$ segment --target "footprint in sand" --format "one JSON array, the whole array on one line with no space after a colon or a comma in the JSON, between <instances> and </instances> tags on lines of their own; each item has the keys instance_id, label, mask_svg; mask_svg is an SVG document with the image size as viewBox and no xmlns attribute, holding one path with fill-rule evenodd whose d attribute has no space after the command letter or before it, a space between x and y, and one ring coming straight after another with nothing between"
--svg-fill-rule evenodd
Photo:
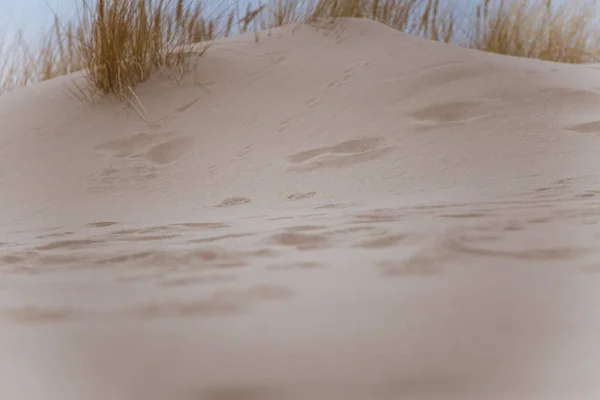
<instances>
[{"instance_id":1,"label":"footprint in sand","mask_svg":"<svg viewBox=\"0 0 600 400\"><path fill-rule=\"evenodd\" d=\"M309 170L332 167L341 167L361 162L368 161L379 158L393 150L394 146L381 146L383 139L378 137L363 137L365 138L346 141L333 146L317 148L300 152L290 156L286 159L292 164L287 170Z\"/></svg>"},{"instance_id":2,"label":"footprint in sand","mask_svg":"<svg viewBox=\"0 0 600 400\"><path fill-rule=\"evenodd\" d=\"M574 197L579 199L594 198L600 196L600 190L588 190L584 192L576 194Z\"/></svg>"},{"instance_id":3,"label":"footprint in sand","mask_svg":"<svg viewBox=\"0 0 600 400\"><path fill-rule=\"evenodd\" d=\"M85 226L89 228L100 228L112 226L118 224L118 222L110 221L97 221L99 222L94 222L86 224Z\"/></svg>"},{"instance_id":4,"label":"footprint in sand","mask_svg":"<svg viewBox=\"0 0 600 400\"><path fill-rule=\"evenodd\" d=\"M178 132L172 132L152 133L142 132L127 138L110 141L94 147L96 151L109 157L109 161L106 166L93 174L90 189L94 191L102 190L117 185L123 186L128 185L144 184L158 176L159 166L174 162L189 152L193 144L193 138L187 135L183 135Z\"/></svg>"},{"instance_id":5,"label":"footprint in sand","mask_svg":"<svg viewBox=\"0 0 600 400\"><path fill-rule=\"evenodd\" d=\"M189 152L193 144L193 138L189 136L183 136L181 137L175 138L156 145L148 149L145 155L146 159L155 164L161 165L171 163L177 160L184 155Z\"/></svg>"},{"instance_id":6,"label":"footprint in sand","mask_svg":"<svg viewBox=\"0 0 600 400\"><path fill-rule=\"evenodd\" d=\"M592 122L583 123L570 126L565 128L565 129L576 132L581 133L600 133L600 121L590 121Z\"/></svg>"},{"instance_id":7,"label":"footprint in sand","mask_svg":"<svg viewBox=\"0 0 600 400\"><path fill-rule=\"evenodd\" d=\"M273 235L271 239L273 243L284 246L289 246L294 247L299 250L312 250L323 249L329 247L329 236L321 234L309 234L285 231L285 232Z\"/></svg>"},{"instance_id":8,"label":"footprint in sand","mask_svg":"<svg viewBox=\"0 0 600 400\"><path fill-rule=\"evenodd\" d=\"M128 138L110 141L99 145L95 147L96 151L107 155L114 159L121 159L128 158L143 159L154 164L164 164L172 162L178 159L189 151L193 143L193 138L187 135L183 135L179 132L173 132L151 133L143 132L134 135Z\"/></svg>"},{"instance_id":9,"label":"footprint in sand","mask_svg":"<svg viewBox=\"0 0 600 400\"><path fill-rule=\"evenodd\" d=\"M492 114L490 113L482 113L481 110L482 105L481 102L475 102L460 101L456 102L449 102L431 105L412 113L410 116L416 124L432 127L439 125L469 122L484 118Z\"/></svg>"},{"instance_id":10,"label":"footprint in sand","mask_svg":"<svg viewBox=\"0 0 600 400\"><path fill-rule=\"evenodd\" d=\"M232 197L224 199L220 204L219 204L214 207L228 207L233 206L250 203L251 201L250 199L243 197Z\"/></svg>"},{"instance_id":11,"label":"footprint in sand","mask_svg":"<svg viewBox=\"0 0 600 400\"><path fill-rule=\"evenodd\" d=\"M309 198L314 196L316 195L316 191L310 191L312 192L299 193L295 193L288 196L287 199L292 201L296 201Z\"/></svg>"},{"instance_id":12,"label":"footprint in sand","mask_svg":"<svg viewBox=\"0 0 600 400\"><path fill-rule=\"evenodd\" d=\"M140 185L144 185L152 181L157 177L159 172L155 166L143 161L136 159L126 160L128 159L113 159L109 165L92 174L90 178L90 183L89 190L93 192L101 192L116 187L128 187Z\"/></svg>"},{"instance_id":13,"label":"footprint in sand","mask_svg":"<svg viewBox=\"0 0 600 400\"><path fill-rule=\"evenodd\" d=\"M123 158L131 156L143 150L150 145L156 142L160 136L159 134L153 134L142 132L143 133L138 133L128 138L110 141L99 145L95 147L95 150L101 153L107 154L116 158ZM173 133L163 133L163 137L171 135Z\"/></svg>"}]
</instances>

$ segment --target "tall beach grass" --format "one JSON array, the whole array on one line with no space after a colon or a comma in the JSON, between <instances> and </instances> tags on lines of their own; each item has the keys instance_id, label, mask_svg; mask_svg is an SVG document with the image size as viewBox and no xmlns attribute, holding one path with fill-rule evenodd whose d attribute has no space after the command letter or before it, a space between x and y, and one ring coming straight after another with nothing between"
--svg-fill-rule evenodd
<instances>
[{"instance_id":1,"label":"tall beach grass","mask_svg":"<svg viewBox=\"0 0 600 400\"><path fill-rule=\"evenodd\" d=\"M82 70L96 92L128 95L137 84L144 81L158 70L168 71L173 78L179 79L185 71L190 53L204 51L211 41L224 36L254 31L258 41L260 31L292 23L309 23L320 19L333 20L340 18L371 18L400 31L438 41L451 42L488 52L568 63L596 62L600 54L600 22L597 16L597 0L574 0L557 6L550 0L480 0L469 9L453 9L442 0L273 0L243 7L238 4L221 3L210 16L198 1L188 0L79 0L76 18L70 21L62 21L56 18L43 39L32 45L20 33L9 43L0 43L0 94L28 84Z\"/></svg>"}]
</instances>

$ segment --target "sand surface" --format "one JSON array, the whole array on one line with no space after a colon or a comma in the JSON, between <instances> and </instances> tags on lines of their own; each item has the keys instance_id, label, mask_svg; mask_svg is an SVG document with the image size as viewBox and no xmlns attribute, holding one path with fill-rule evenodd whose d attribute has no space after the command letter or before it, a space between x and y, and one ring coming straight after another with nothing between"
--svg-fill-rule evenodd
<instances>
[{"instance_id":1,"label":"sand surface","mask_svg":"<svg viewBox=\"0 0 600 400\"><path fill-rule=\"evenodd\" d=\"M0 97L0 398L26 400L223 400L598 399L600 392L600 65L573 66L488 54L409 36L367 20L343 20L334 26L288 26L262 35L258 44L251 35L220 41L194 63L179 85L156 77L136 90L147 113L148 124L130 107L105 99L90 104L72 96L73 84L86 85L79 75L52 80Z\"/></svg>"}]
</instances>

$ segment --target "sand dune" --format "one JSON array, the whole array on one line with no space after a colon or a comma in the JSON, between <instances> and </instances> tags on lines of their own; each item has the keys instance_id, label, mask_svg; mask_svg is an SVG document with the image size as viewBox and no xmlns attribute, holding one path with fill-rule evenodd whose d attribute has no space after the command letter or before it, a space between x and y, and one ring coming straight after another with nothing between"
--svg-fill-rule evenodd
<instances>
[{"instance_id":1,"label":"sand dune","mask_svg":"<svg viewBox=\"0 0 600 400\"><path fill-rule=\"evenodd\" d=\"M68 88L86 82L77 75L52 80L0 97L0 397L25 400L138 399L208 400L341 399L596 399L599 394L600 353L597 309L600 299L600 66L574 66L488 54L406 35L368 20L341 20L334 26L287 26L262 35L259 44L249 35L220 41L194 62L191 70L178 85L157 77L137 88L148 122L124 104L102 99L90 104L74 97Z\"/></svg>"}]
</instances>

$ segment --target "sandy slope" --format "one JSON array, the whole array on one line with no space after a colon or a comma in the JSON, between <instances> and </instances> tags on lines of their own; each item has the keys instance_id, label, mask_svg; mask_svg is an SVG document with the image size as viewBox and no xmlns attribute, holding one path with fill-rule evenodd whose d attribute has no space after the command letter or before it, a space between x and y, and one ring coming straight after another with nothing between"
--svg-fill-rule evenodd
<instances>
[{"instance_id":1,"label":"sandy slope","mask_svg":"<svg viewBox=\"0 0 600 400\"><path fill-rule=\"evenodd\" d=\"M343 20L333 28L307 26L275 30L255 44L251 35L220 41L201 58L179 86L157 79L141 86L138 92L151 124L146 123L130 108L104 100L89 105L68 92L77 76L49 81L0 98L0 398L25 400L166 399L246 400L305 399L560 399L598 398L600 367L599 324L600 272L600 67L564 65L492 55L411 37L366 20Z\"/></svg>"}]
</instances>

